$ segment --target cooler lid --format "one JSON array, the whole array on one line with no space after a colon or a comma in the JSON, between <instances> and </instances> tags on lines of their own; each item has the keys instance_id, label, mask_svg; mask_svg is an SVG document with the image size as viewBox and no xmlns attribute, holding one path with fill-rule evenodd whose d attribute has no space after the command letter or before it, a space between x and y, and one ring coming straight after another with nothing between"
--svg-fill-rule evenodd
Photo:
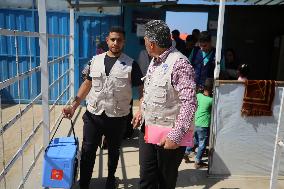
<instances>
[{"instance_id":1,"label":"cooler lid","mask_svg":"<svg viewBox=\"0 0 284 189\"><path fill-rule=\"evenodd\" d=\"M74 137L63 137L59 138L54 138L47 150L46 154L48 157L57 158L71 158L75 157L76 153L77 146L75 143Z\"/></svg>"}]
</instances>

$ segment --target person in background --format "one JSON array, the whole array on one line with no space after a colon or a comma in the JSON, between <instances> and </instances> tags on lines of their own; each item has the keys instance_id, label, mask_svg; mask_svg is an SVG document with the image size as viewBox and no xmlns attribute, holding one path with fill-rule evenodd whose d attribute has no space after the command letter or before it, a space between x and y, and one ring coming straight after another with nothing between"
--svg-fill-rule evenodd
<instances>
[{"instance_id":1,"label":"person in background","mask_svg":"<svg viewBox=\"0 0 284 189\"><path fill-rule=\"evenodd\" d=\"M137 62L142 72L143 78L146 75L149 64L150 64L151 58L146 50L147 49L142 49L139 54L138 60ZM131 106L129 115L127 117L127 127L124 138L127 139L127 138L131 138L134 132L134 129L132 123L131 124L133 117L133 100L132 98L130 105ZM142 39L141 37L140 41L140 45L141 45L145 46L143 37Z\"/></svg>"},{"instance_id":2,"label":"person in background","mask_svg":"<svg viewBox=\"0 0 284 189\"><path fill-rule=\"evenodd\" d=\"M183 158L185 150L185 146L179 146L182 140L190 129L196 108L196 102L194 76L194 72L192 67L189 63L188 59L175 48L171 45L170 29L163 20L152 20L145 24L145 44L147 51L153 58L147 72L144 83L144 93L139 110L134 117L133 122L134 127L142 125L139 140L139 156L140 174L139 189L175 189L178 174L178 168ZM146 134L154 131L149 130L149 126L157 125L160 130L169 128L169 133L164 137L158 139L158 144L148 143Z\"/></svg>"},{"instance_id":3,"label":"person in background","mask_svg":"<svg viewBox=\"0 0 284 189\"><path fill-rule=\"evenodd\" d=\"M193 67L195 71L195 79L198 91L202 91L204 87L205 80L208 78L214 78L215 60L215 48L212 46L211 41L211 36L209 32L208 31L204 31L200 33L199 44L199 48L195 48L192 52L189 58L189 60Z\"/></svg>"},{"instance_id":4,"label":"person in background","mask_svg":"<svg viewBox=\"0 0 284 189\"><path fill-rule=\"evenodd\" d=\"M97 46L96 51L96 55L102 54L103 53L107 51L108 49L107 43L104 41L100 42ZM91 58L91 60L87 62L86 66L84 68L81 73L82 74L81 77L84 82L85 78L86 80L90 72L90 67L92 60Z\"/></svg>"},{"instance_id":5,"label":"person in background","mask_svg":"<svg viewBox=\"0 0 284 189\"><path fill-rule=\"evenodd\" d=\"M79 103L87 97L87 109L83 116L84 127L83 128L83 139L81 152L80 171L80 189L88 189L92 175L93 169L95 162L97 149L101 142L102 134L106 137L108 144L108 175L105 186L105 189L112 189L116 188L116 181L115 174L118 162L121 142L127 126L127 116L131 110L129 105L132 98L132 87L135 86L139 87L140 94L142 94L142 80L141 82L142 73L137 63L131 58L122 52L125 42L125 31L120 27L112 27L106 39L109 49L107 52L94 56L91 61L90 69L90 73L86 80L81 85L77 94L77 95L71 105L62 109L63 117L71 119L76 109L81 104Z\"/></svg>"},{"instance_id":6,"label":"person in background","mask_svg":"<svg viewBox=\"0 0 284 189\"><path fill-rule=\"evenodd\" d=\"M198 47L199 46L198 42L200 37L200 30L198 29L193 29L192 31L192 35L194 43L194 45Z\"/></svg>"},{"instance_id":7,"label":"person in background","mask_svg":"<svg viewBox=\"0 0 284 189\"><path fill-rule=\"evenodd\" d=\"M138 61L137 60L139 67L140 65L140 68L142 72L143 76L145 76L147 72L151 59L151 58L148 53L146 49L142 49L139 54ZM144 41L144 40L145 39L141 38L140 44L144 46L145 46Z\"/></svg>"},{"instance_id":8,"label":"person in background","mask_svg":"<svg viewBox=\"0 0 284 189\"><path fill-rule=\"evenodd\" d=\"M239 65L237 73L238 77L238 81L244 81L248 80L249 72L250 72L249 67L247 64L242 64L240 65Z\"/></svg>"},{"instance_id":9,"label":"person in background","mask_svg":"<svg viewBox=\"0 0 284 189\"><path fill-rule=\"evenodd\" d=\"M179 30L174 30L170 33L172 33L172 37L175 43L175 48L183 54L186 55L186 46L184 40L183 41L180 37L180 33Z\"/></svg>"},{"instance_id":10,"label":"person in background","mask_svg":"<svg viewBox=\"0 0 284 189\"><path fill-rule=\"evenodd\" d=\"M192 35L187 35L185 43L186 45L186 52L185 56L189 57L191 53L195 46L195 44L194 39Z\"/></svg>"},{"instance_id":11,"label":"person in background","mask_svg":"<svg viewBox=\"0 0 284 189\"><path fill-rule=\"evenodd\" d=\"M198 93L197 96L197 104L198 104L196 113L195 114L195 121L194 142L194 147L187 147L186 150L184 157L186 163L189 163L189 157L190 153L194 151L195 147L197 147L197 153L195 157L195 161L194 166L197 169L208 165L202 161L202 158L205 151L208 138L210 130L209 127L211 123L211 114L213 99L212 97L213 91L214 78L207 78L205 82L204 90L203 93Z\"/></svg>"},{"instance_id":12,"label":"person in background","mask_svg":"<svg viewBox=\"0 0 284 189\"><path fill-rule=\"evenodd\" d=\"M235 52L232 48L227 48L225 52L224 64L224 69L220 71L223 71L223 78L226 79L237 79L237 70L239 65Z\"/></svg>"},{"instance_id":13,"label":"person in background","mask_svg":"<svg viewBox=\"0 0 284 189\"><path fill-rule=\"evenodd\" d=\"M96 55L102 54L103 53L107 51L108 49L107 43L105 41L101 41L97 46L96 51Z\"/></svg>"},{"instance_id":14,"label":"person in background","mask_svg":"<svg viewBox=\"0 0 284 189\"><path fill-rule=\"evenodd\" d=\"M82 71L81 74L81 78L83 81L86 80L89 75L90 71L90 66L92 61L90 61L92 60L88 61L86 65Z\"/></svg>"}]
</instances>

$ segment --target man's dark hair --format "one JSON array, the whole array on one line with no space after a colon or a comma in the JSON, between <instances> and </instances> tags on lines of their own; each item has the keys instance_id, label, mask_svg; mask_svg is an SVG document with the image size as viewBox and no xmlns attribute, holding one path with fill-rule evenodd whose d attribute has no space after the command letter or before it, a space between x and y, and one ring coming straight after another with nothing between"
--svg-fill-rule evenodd
<instances>
[{"instance_id":1,"label":"man's dark hair","mask_svg":"<svg viewBox=\"0 0 284 189\"><path fill-rule=\"evenodd\" d=\"M250 70L248 65L246 64L241 64L241 66L240 64L238 68L239 76L244 77L248 77L249 75Z\"/></svg>"},{"instance_id":2,"label":"man's dark hair","mask_svg":"<svg viewBox=\"0 0 284 189\"><path fill-rule=\"evenodd\" d=\"M195 34L200 34L200 30L198 29L193 29L192 32L192 34L197 33Z\"/></svg>"},{"instance_id":3,"label":"man's dark hair","mask_svg":"<svg viewBox=\"0 0 284 189\"><path fill-rule=\"evenodd\" d=\"M123 35L125 38L125 33L124 29L120 26L112 26L109 31L111 33L112 32L124 34Z\"/></svg>"},{"instance_id":4,"label":"man's dark hair","mask_svg":"<svg viewBox=\"0 0 284 189\"><path fill-rule=\"evenodd\" d=\"M210 92L212 92L214 83L214 79L212 78L208 78L205 80L204 89L205 90L206 90Z\"/></svg>"},{"instance_id":5,"label":"man's dark hair","mask_svg":"<svg viewBox=\"0 0 284 189\"><path fill-rule=\"evenodd\" d=\"M199 42L203 43L206 42L211 42L211 34L207 31L202 31L200 34Z\"/></svg>"},{"instance_id":6,"label":"man's dark hair","mask_svg":"<svg viewBox=\"0 0 284 189\"><path fill-rule=\"evenodd\" d=\"M180 34L179 30L176 29L171 32L173 34L171 35L180 36Z\"/></svg>"},{"instance_id":7,"label":"man's dark hair","mask_svg":"<svg viewBox=\"0 0 284 189\"><path fill-rule=\"evenodd\" d=\"M102 50L106 52L107 50L108 52L108 46L106 42L107 41L101 41L97 46L97 48L101 48Z\"/></svg>"},{"instance_id":8,"label":"man's dark hair","mask_svg":"<svg viewBox=\"0 0 284 189\"><path fill-rule=\"evenodd\" d=\"M194 41L194 39L192 35L187 35L186 40L188 42Z\"/></svg>"},{"instance_id":9,"label":"man's dark hair","mask_svg":"<svg viewBox=\"0 0 284 189\"><path fill-rule=\"evenodd\" d=\"M234 58L236 58L236 54L234 49L232 48L228 48L224 51L226 52L224 53L231 52Z\"/></svg>"}]
</instances>

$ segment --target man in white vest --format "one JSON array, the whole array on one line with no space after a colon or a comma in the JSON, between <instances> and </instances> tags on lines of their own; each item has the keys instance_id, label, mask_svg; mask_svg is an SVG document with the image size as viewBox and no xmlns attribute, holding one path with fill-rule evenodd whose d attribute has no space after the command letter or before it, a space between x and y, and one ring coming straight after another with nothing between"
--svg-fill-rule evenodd
<instances>
[{"instance_id":1,"label":"man in white vest","mask_svg":"<svg viewBox=\"0 0 284 189\"><path fill-rule=\"evenodd\" d=\"M105 186L105 189L114 189L116 186L115 173L119 158L119 151L122 139L126 129L126 117L130 111L130 102L132 98L132 87L137 85L141 92L142 90L142 80L141 82L142 73L137 63L131 58L122 52L125 40L125 33L121 27L112 27L106 39L109 49L107 52L94 56L91 61L90 70L90 74L82 84L75 99L70 106L63 109L64 117L71 118L82 100L87 96L87 110L83 116L84 125L83 132L83 140L81 153L80 172L80 188L85 189L89 188L89 184L91 179L96 156L97 149L100 144L102 135L106 137L108 144L108 175Z\"/></svg>"},{"instance_id":2,"label":"man in white vest","mask_svg":"<svg viewBox=\"0 0 284 189\"><path fill-rule=\"evenodd\" d=\"M178 168L183 158L185 147L181 143L190 130L196 108L196 103L194 75L194 71L187 58L173 46L171 44L170 30L163 20L152 20L145 25L145 35L144 39L146 48L149 54L153 58L149 66L144 82L144 91L140 109L132 120L134 127L142 125L139 141L139 152L140 174L139 189L175 189L178 172Z\"/></svg>"}]
</instances>

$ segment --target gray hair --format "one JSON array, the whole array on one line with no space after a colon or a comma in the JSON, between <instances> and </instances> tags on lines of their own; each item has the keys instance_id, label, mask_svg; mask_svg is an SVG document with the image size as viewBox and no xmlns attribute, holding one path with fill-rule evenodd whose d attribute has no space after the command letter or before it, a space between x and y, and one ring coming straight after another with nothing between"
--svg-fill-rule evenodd
<instances>
[{"instance_id":1,"label":"gray hair","mask_svg":"<svg viewBox=\"0 0 284 189\"><path fill-rule=\"evenodd\" d=\"M146 36L149 40L150 41L156 43L159 47L164 48L169 48L171 45L171 36L169 27L168 27L164 21L160 20L152 20L145 24L145 38Z\"/></svg>"}]
</instances>

